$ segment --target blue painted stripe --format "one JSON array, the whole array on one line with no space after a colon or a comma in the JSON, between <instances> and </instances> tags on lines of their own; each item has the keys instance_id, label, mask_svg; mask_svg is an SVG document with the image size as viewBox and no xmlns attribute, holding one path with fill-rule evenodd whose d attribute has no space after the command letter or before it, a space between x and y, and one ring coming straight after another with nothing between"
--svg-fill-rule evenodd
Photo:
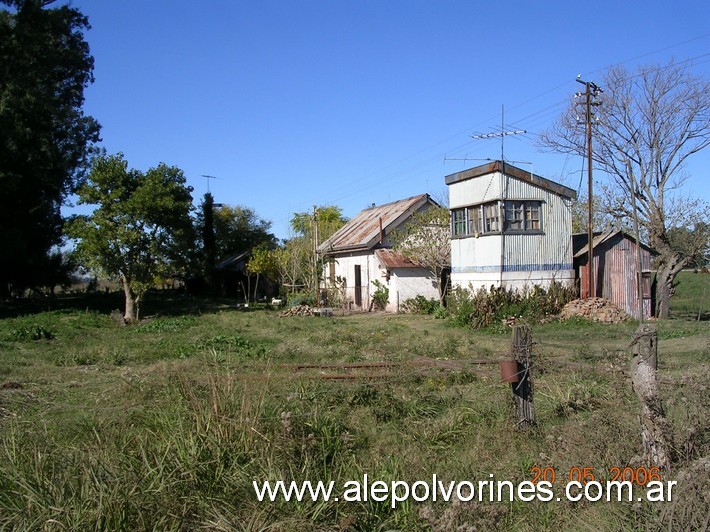
<instances>
[{"instance_id":1,"label":"blue painted stripe","mask_svg":"<svg viewBox=\"0 0 710 532\"><path fill-rule=\"evenodd\" d=\"M505 265L502 272L520 272L543 271L573 270L573 265L570 263L555 263L551 264L534 264L512 265ZM452 273L480 273L501 272L501 265L486 265L484 266L474 266L452 267Z\"/></svg>"}]
</instances>

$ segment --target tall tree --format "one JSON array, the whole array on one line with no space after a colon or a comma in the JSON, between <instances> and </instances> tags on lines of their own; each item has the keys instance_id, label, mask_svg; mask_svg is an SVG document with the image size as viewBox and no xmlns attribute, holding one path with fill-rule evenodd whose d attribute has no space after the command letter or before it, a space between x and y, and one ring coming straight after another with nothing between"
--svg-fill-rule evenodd
<instances>
[{"instance_id":1,"label":"tall tree","mask_svg":"<svg viewBox=\"0 0 710 532\"><path fill-rule=\"evenodd\" d=\"M441 305L445 296L446 288L442 283L442 272L451 265L450 252L450 215L447 207L433 206L424 211L416 212L407 224L397 230L391 236L394 250L417 264L430 271L435 278Z\"/></svg>"},{"instance_id":2,"label":"tall tree","mask_svg":"<svg viewBox=\"0 0 710 532\"><path fill-rule=\"evenodd\" d=\"M656 284L657 317L668 317L668 307L674 279L690 259L681 257L671 245L669 229L676 226L687 226L684 220L706 209L706 203L696 199L684 199L677 193L685 177L684 168L688 158L710 145L710 82L694 75L687 68L672 63L662 67L642 67L635 74L617 66L610 69L602 83L601 105L595 110L599 119L594 136L593 158L596 166L608 175L616 200L615 216L632 217L632 192L637 196L639 221L652 246L658 254ZM565 153L585 154L584 132L576 125L574 109L568 109L551 129L541 135L542 145Z\"/></svg>"},{"instance_id":3,"label":"tall tree","mask_svg":"<svg viewBox=\"0 0 710 532\"><path fill-rule=\"evenodd\" d=\"M309 212L294 213L290 221L291 227L295 235L285 243L286 253L281 257L287 260L288 266L285 271L289 271L289 276L293 289L297 285L302 286L306 292L316 298L319 285L319 281L323 271L323 258L317 253L317 246L331 236L348 221L343 215L341 208L336 206L320 206Z\"/></svg>"},{"instance_id":4,"label":"tall tree","mask_svg":"<svg viewBox=\"0 0 710 532\"><path fill-rule=\"evenodd\" d=\"M215 288L216 244L216 240L214 226L214 205L213 196L209 192L204 195L204 200L201 206L202 222L201 226L203 255L203 264L204 278L209 292L213 292Z\"/></svg>"},{"instance_id":5,"label":"tall tree","mask_svg":"<svg viewBox=\"0 0 710 532\"><path fill-rule=\"evenodd\" d=\"M76 9L65 5L55 8L44 8L52 2L36 0L0 0L5 7L0 7L0 248L4 254L0 265L0 298L42 282L41 277L53 265L52 250L61 241L62 223L60 208L68 195L75 191L80 182L94 143L98 141L99 125L95 120L83 114L84 90L93 80L93 59L82 33L89 28L88 20Z\"/></svg>"},{"instance_id":6,"label":"tall tree","mask_svg":"<svg viewBox=\"0 0 710 532\"><path fill-rule=\"evenodd\" d=\"M260 244L252 250L250 258L247 265L248 272L256 275L256 280L254 288L254 301L257 297L260 276L264 276L268 280L274 281L279 279L281 272L280 266L281 256L281 250L277 248L271 248L263 244Z\"/></svg>"},{"instance_id":7,"label":"tall tree","mask_svg":"<svg viewBox=\"0 0 710 532\"><path fill-rule=\"evenodd\" d=\"M259 217L254 209L240 205L234 206L223 204L212 204L212 208L208 213L206 199L197 215L196 227L202 240L201 244L204 250L208 243L206 237L209 214L213 216L214 247L215 261L219 262L234 255L250 250L260 244L270 248L276 247L277 239L271 232L271 222Z\"/></svg>"},{"instance_id":8,"label":"tall tree","mask_svg":"<svg viewBox=\"0 0 710 532\"><path fill-rule=\"evenodd\" d=\"M122 155L99 157L95 162L87 181L78 191L80 204L98 205L91 215L77 216L68 225L68 236L77 239L76 255L82 264L110 276L120 278L125 294L125 322L133 322L139 319L140 304L147 290L153 286L157 276L169 274L177 267L176 258L182 255L184 243L189 240L192 227L189 211L192 207L191 188L186 186L183 172L177 168L161 164L145 172L129 169Z\"/></svg>"},{"instance_id":9,"label":"tall tree","mask_svg":"<svg viewBox=\"0 0 710 532\"><path fill-rule=\"evenodd\" d=\"M320 206L309 212L294 213L290 221L291 227L296 235L311 238L315 236L317 231L319 243L322 242L328 238L347 222L347 218L343 216L341 208L336 206Z\"/></svg>"}]
</instances>

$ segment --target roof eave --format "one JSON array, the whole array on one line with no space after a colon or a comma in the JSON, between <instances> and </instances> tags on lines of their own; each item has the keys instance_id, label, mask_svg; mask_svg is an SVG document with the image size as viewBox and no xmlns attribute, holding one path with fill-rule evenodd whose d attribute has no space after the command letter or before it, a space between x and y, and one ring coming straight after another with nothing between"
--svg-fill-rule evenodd
<instances>
[{"instance_id":1,"label":"roof eave","mask_svg":"<svg viewBox=\"0 0 710 532\"><path fill-rule=\"evenodd\" d=\"M577 199L577 193L572 189L543 177L521 169L510 164L499 161L494 161L489 163L448 175L445 178L446 185L450 185L478 177L498 172L500 172L530 184L547 190L568 198L573 199Z\"/></svg>"}]
</instances>

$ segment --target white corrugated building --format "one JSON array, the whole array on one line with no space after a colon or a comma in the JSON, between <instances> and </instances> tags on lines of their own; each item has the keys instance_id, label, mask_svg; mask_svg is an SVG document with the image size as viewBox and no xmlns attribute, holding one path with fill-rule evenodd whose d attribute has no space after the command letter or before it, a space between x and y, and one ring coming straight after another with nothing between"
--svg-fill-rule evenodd
<instances>
[{"instance_id":1,"label":"white corrugated building","mask_svg":"<svg viewBox=\"0 0 710 532\"><path fill-rule=\"evenodd\" d=\"M451 281L453 286L476 289L493 285L521 289L535 285L546 287L554 280L568 285L575 281L571 228L571 203L577 197L574 190L502 161L496 161L446 176L445 181L449 188L449 199L451 215Z\"/></svg>"},{"instance_id":2,"label":"white corrugated building","mask_svg":"<svg viewBox=\"0 0 710 532\"><path fill-rule=\"evenodd\" d=\"M410 220L413 214L438 205L427 193L385 204L371 207L362 211L319 246L319 251L326 260L324 280L326 286L333 286L337 278L345 279L346 298L355 309L368 310L376 289L372 281L378 280L389 289L389 302L386 311L395 312L405 300L421 295L427 298L438 298L438 293L433 275L426 269L408 260L392 250L389 235Z\"/></svg>"}]
</instances>

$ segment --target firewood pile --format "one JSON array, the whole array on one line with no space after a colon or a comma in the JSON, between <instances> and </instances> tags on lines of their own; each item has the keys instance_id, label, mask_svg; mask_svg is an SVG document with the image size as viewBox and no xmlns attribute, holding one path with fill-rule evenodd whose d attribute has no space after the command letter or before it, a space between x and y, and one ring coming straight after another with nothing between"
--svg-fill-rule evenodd
<instances>
[{"instance_id":1,"label":"firewood pile","mask_svg":"<svg viewBox=\"0 0 710 532\"><path fill-rule=\"evenodd\" d=\"M279 313L279 317L302 316L311 316L315 315L314 309L307 305L296 305Z\"/></svg>"},{"instance_id":2,"label":"firewood pile","mask_svg":"<svg viewBox=\"0 0 710 532\"><path fill-rule=\"evenodd\" d=\"M595 298L577 299L570 302L564 306L559 316L562 321L574 317L580 317L594 321L605 323L611 323L616 324L624 321L628 318L627 314L612 302L604 298L596 297Z\"/></svg>"},{"instance_id":3,"label":"firewood pile","mask_svg":"<svg viewBox=\"0 0 710 532\"><path fill-rule=\"evenodd\" d=\"M333 317L333 309L325 307L311 307L307 305L296 305L280 313L279 312L279 317L299 316L318 316Z\"/></svg>"}]
</instances>

